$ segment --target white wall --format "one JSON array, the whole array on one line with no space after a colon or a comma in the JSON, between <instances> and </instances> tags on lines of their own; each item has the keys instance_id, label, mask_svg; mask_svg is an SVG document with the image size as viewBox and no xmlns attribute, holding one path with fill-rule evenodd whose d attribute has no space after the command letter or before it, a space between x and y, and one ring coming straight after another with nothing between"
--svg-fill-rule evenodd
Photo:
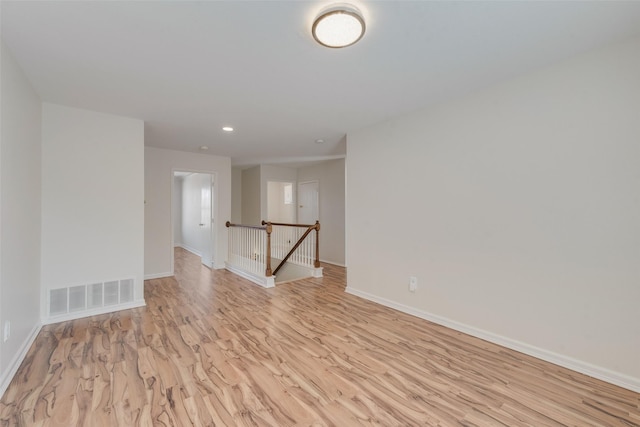
<instances>
[{"instance_id":1,"label":"white wall","mask_svg":"<svg viewBox=\"0 0 640 427\"><path fill-rule=\"evenodd\" d=\"M1 89L0 178L0 371L0 397L5 390L39 329L40 323L40 297L41 179L41 101L4 43L1 43ZM3 342L2 331L6 321L11 322L11 334L8 341Z\"/></svg>"},{"instance_id":2,"label":"white wall","mask_svg":"<svg viewBox=\"0 0 640 427\"><path fill-rule=\"evenodd\" d=\"M269 165L260 165L260 221L265 220L268 216L268 183L277 181L293 183L295 189L297 181L297 169L285 167Z\"/></svg>"},{"instance_id":3,"label":"white wall","mask_svg":"<svg viewBox=\"0 0 640 427\"><path fill-rule=\"evenodd\" d=\"M640 38L631 42L588 53L540 71L494 87L455 102L367 128L349 135L347 168L349 291L455 326L574 368L640 391L640 267ZM418 276L419 289L415 294L407 291L409 275Z\"/></svg>"},{"instance_id":4,"label":"white wall","mask_svg":"<svg viewBox=\"0 0 640 427\"><path fill-rule=\"evenodd\" d=\"M267 187L267 215L264 219L272 222L295 223L296 221L295 182L290 183L269 181ZM284 191L287 185L291 186L293 202L289 204L285 204Z\"/></svg>"},{"instance_id":5,"label":"white wall","mask_svg":"<svg viewBox=\"0 0 640 427\"><path fill-rule=\"evenodd\" d=\"M242 170L242 206L241 223L247 225L259 225L262 219L261 216L261 197L260 166Z\"/></svg>"},{"instance_id":6,"label":"white wall","mask_svg":"<svg viewBox=\"0 0 640 427\"><path fill-rule=\"evenodd\" d=\"M284 197L279 195L282 188L282 183L273 181L267 183L267 214L264 220L275 222L284 222L280 220L280 212L281 204L284 204Z\"/></svg>"},{"instance_id":7,"label":"white wall","mask_svg":"<svg viewBox=\"0 0 640 427\"><path fill-rule=\"evenodd\" d=\"M144 199L143 168L144 123L140 120L44 103L42 117L42 284L45 301L49 290L64 287L88 284L116 279L134 278L134 301L143 302L143 257L144 227L143 204ZM46 316L46 306L42 316Z\"/></svg>"},{"instance_id":8,"label":"white wall","mask_svg":"<svg viewBox=\"0 0 640 427\"><path fill-rule=\"evenodd\" d=\"M192 153L149 147L145 147L145 257L145 278L161 277L172 275L173 259L171 205L171 195L173 171L187 171L209 173L215 174L216 201L214 205L214 214L216 231L215 264L214 268L224 268L224 263L227 258L227 230L224 223L231 217L231 165L230 158L226 157Z\"/></svg>"},{"instance_id":9,"label":"white wall","mask_svg":"<svg viewBox=\"0 0 640 427\"><path fill-rule=\"evenodd\" d=\"M320 238L320 259L324 261L340 265L346 265L345 254L345 159L338 159L324 162L319 164L298 169L298 181L301 182L318 180L319 184L319 220L321 225Z\"/></svg>"},{"instance_id":10,"label":"white wall","mask_svg":"<svg viewBox=\"0 0 640 427\"><path fill-rule=\"evenodd\" d=\"M266 220L268 216L268 183L277 181L294 183L294 188L297 181L297 169L291 168L268 165L260 165L242 171L242 197L241 216L243 224L252 225L259 225L262 220Z\"/></svg>"},{"instance_id":11,"label":"white wall","mask_svg":"<svg viewBox=\"0 0 640 427\"><path fill-rule=\"evenodd\" d=\"M236 167L232 167L232 196L231 221L232 223L241 224L242 222L242 169Z\"/></svg>"}]
</instances>

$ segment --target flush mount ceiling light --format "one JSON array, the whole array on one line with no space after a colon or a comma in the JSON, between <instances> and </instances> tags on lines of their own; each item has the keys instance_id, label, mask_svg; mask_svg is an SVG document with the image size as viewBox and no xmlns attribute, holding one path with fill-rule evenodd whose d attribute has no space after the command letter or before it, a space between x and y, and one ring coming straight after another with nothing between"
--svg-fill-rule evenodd
<instances>
[{"instance_id":1,"label":"flush mount ceiling light","mask_svg":"<svg viewBox=\"0 0 640 427\"><path fill-rule=\"evenodd\" d=\"M322 11L315 20L312 27L312 33L315 40L322 45L331 48L340 48L349 46L354 44L363 37L365 30L365 23L363 18L359 11L354 7L347 5L336 5Z\"/></svg>"},{"instance_id":2,"label":"flush mount ceiling light","mask_svg":"<svg viewBox=\"0 0 640 427\"><path fill-rule=\"evenodd\" d=\"M233 132L234 130L234 128L229 126L224 126L226 127L222 127L222 130L226 132Z\"/></svg>"}]
</instances>

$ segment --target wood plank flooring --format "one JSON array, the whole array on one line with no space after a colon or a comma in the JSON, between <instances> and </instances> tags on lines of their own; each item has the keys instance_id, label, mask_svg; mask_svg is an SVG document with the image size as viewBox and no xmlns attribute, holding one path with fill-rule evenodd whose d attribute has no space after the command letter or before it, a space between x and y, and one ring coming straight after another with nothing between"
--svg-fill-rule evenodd
<instances>
[{"instance_id":1,"label":"wood plank flooring","mask_svg":"<svg viewBox=\"0 0 640 427\"><path fill-rule=\"evenodd\" d=\"M306 279L265 290L226 271L210 271L186 251L176 251L176 277L145 282L147 307L42 327L43 328L0 403L0 425L5 426L463 426L640 426L640 395L344 293L345 270L326 264L323 279Z\"/></svg>"}]
</instances>

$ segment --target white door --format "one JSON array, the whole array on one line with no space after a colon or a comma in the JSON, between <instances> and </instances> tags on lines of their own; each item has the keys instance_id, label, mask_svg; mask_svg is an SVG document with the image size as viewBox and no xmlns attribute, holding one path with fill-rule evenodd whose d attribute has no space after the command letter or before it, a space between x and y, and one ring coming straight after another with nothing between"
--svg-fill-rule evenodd
<instances>
[{"instance_id":1,"label":"white door","mask_svg":"<svg viewBox=\"0 0 640 427\"><path fill-rule=\"evenodd\" d=\"M319 202L318 181L311 181L309 182L303 182L298 184L298 223L303 224L314 224L319 218Z\"/></svg>"},{"instance_id":2,"label":"white door","mask_svg":"<svg viewBox=\"0 0 640 427\"><path fill-rule=\"evenodd\" d=\"M200 206L201 210L200 227L201 253L201 262L209 268L213 267L214 252L213 249L213 224L214 220L213 215L213 195L214 187L213 176L209 174L199 174L201 177L201 202Z\"/></svg>"}]
</instances>

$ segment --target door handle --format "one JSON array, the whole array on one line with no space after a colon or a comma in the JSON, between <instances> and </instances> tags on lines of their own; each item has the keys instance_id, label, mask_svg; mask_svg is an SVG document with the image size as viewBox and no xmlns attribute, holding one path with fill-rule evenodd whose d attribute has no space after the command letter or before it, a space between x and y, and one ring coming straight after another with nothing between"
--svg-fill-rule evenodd
<instances>
[{"instance_id":1,"label":"door handle","mask_svg":"<svg viewBox=\"0 0 640 427\"><path fill-rule=\"evenodd\" d=\"M200 223L199 226L202 227L206 224Z\"/></svg>"}]
</instances>

